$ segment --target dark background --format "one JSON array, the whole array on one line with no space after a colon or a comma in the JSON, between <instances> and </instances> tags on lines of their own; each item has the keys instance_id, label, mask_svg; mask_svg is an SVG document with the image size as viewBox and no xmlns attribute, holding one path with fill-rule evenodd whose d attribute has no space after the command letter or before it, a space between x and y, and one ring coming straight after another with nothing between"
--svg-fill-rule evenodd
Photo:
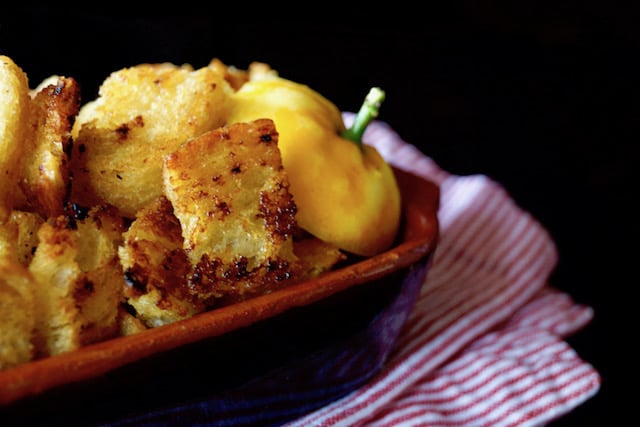
<instances>
[{"instance_id":1,"label":"dark background","mask_svg":"<svg viewBox=\"0 0 640 427\"><path fill-rule=\"evenodd\" d=\"M408 8L398 3L395 9L371 10L310 6L305 13L247 6L216 6L211 16L137 17L128 15L100 16L63 11L51 7L0 15L0 53L8 55L26 71L33 86L52 73L73 76L81 83L85 102L95 97L100 83L111 71L144 62L191 63L196 69L215 57L244 69L253 61L267 62L284 77L307 84L335 102L340 109L356 111L370 86L379 85L388 93L379 118L390 123L399 134L435 160L442 168L457 174L485 174L502 183L518 204L533 214L553 235L561 255L550 282L596 310L592 323L568 340L579 355L599 371L604 381L598 394L552 425L602 425L627 413L621 390L627 388L624 355L630 352L614 336L637 336L633 323L622 319L623 303L638 282L632 273L639 235L633 200L638 194L634 165L639 153L637 136L640 114L637 101L639 68L636 64L640 39L635 10L604 3L575 3L522 1L508 7L489 2L458 2L448 9Z\"/></svg>"}]
</instances>

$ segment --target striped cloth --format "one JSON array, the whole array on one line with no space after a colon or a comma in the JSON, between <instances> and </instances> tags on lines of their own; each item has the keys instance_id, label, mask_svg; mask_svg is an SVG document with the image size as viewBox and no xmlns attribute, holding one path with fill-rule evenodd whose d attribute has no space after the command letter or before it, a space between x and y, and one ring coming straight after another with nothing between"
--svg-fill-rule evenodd
<instances>
[{"instance_id":1,"label":"striped cloth","mask_svg":"<svg viewBox=\"0 0 640 427\"><path fill-rule=\"evenodd\" d=\"M536 426L543 425L567 413L598 392L601 380L598 372L580 357L563 339L588 324L594 315L591 308L574 302L570 296L553 288L547 281L557 262L558 254L551 236L531 215L519 208L502 186L484 175L457 176L440 169L434 161L403 140L385 122L373 122L364 135L365 142L375 146L391 164L434 181L441 188L440 239L433 263L414 309L384 369L372 382L343 398L292 422L287 426L406 426L417 425L440 426ZM355 116L351 113L343 113L348 126Z\"/></svg>"}]
</instances>

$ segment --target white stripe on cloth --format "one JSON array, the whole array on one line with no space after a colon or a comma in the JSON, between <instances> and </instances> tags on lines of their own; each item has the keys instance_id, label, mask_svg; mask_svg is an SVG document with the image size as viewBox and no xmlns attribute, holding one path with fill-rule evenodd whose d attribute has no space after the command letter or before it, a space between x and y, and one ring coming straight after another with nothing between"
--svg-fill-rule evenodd
<instances>
[{"instance_id":1,"label":"white stripe on cloth","mask_svg":"<svg viewBox=\"0 0 640 427\"><path fill-rule=\"evenodd\" d=\"M405 426L418 425L441 426L531 426L542 425L568 412L597 392L600 385L599 373L571 349L563 338L585 326L593 316L591 308L574 303L570 296L553 289L547 282L559 256L551 236L533 217L516 205L502 186L484 175L456 176L440 169L435 162L404 141L384 122L373 122L364 134L364 142L376 147L390 164L431 180L440 186L441 197L439 210L440 238L432 265L415 306L384 369L373 381L345 397L288 424L292 426ZM353 120L353 113L344 113L345 122L348 126Z\"/></svg>"}]
</instances>

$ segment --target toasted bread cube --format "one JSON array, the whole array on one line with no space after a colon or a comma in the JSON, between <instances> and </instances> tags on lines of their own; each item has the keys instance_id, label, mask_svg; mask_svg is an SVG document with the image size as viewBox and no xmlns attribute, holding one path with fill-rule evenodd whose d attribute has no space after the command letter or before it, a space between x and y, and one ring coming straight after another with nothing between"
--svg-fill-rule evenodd
<instances>
[{"instance_id":1,"label":"toasted bread cube","mask_svg":"<svg viewBox=\"0 0 640 427\"><path fill-rule=\"evenodd\" d=\"M33 294L35 287L35 280L25 267L11 258L0 256L0 370L21 364L30 361L34 356L32 340L35 323Z\"/></svg>"},{"instance_id":2,"label":"toasted bread cube","mask_svg":"<svg viewBox=\"0 0 640 427\"><path fill-rule=\"evenodd\" d=\"M14 210L11 214L7 222L0 224L0 257L6 257L18 262L26 267L30 262L32 258L39 241L37 236L37 232L44 219L36 213Z\"/></svg>"},{"instance_id":3,"label":"toasted bread cube","mask_svg":"<svg viewBox=\"0 0 640 427\"><path fill-rule=\"evenodd\" d=\"M119 250L119 257L127 282L124 291L125 300L135 311L135 316L150 327L156 327L189 317L204 310L202 303L189 292L188 277L191 267L184 250L180 224L173 213L173 207L163 195L152 203L139 211L128 230L124 234L124 241Z\"/></svg>"},{"instance_id":4,"label":"toasted bread cube","mask_svg":"<svg viewBox=\"0 0 640 427\"><path fill-rule=\"evenodd\" d=\"M208 65L208 67L213 69L217 72L222 74L233 90L236 91L245 83L249 80L249 75L248 71L236 67L232 65L228 65L224 63L221 59L217 58L213 58Z\"/></svg>"},{"instance_id":5,"label":"toasted bread cube","mask_svg":"<svg viewBox=\"0 0 640 427\"><path fill-rule=\"evenodd\" d=\"M120 326L119 335L124 336L133 335L144 331L150 328L139 318L135 314L128 311L126 306L122 305L119 309L119 320L118 322Z\"/></svg>"},{"instance_id":6,"label":"toasted bread cube","mask_svg":"<svg viewBox=\"0 0 640 427\"><path fill-rule=\"evenodd\" d=\"M32 92L31 111L29 119L29 133L25 145L25 152L22 158L21 173L19 182L22 193L21 202L16 203L19 208L36 212L45 218L63 214L69 188L69 153L71 146L71 129L80 106L80 87L73 78L57 77L55 81L47 79L47 84Z\"/></svg>"},{"instance_id":7,"label":"toasted bread cube","mask_svg":"<svg viewBox=\"0 0 640 427\"><path fill-rule=\"evenodd\" d=\"M14 207L15 200L18 196L19 190L18 183L20 171L20 162L25 150L25 140L29 132L30 101L28 79L26 73L9 57L0 55L0 94L1 98L0 105L0 224L7 221Z\"/></svg>"},{"instance_id":8,"label":"toasted bread cube","mask_svg":"<svg viewBox=\"0 0 640 427\"><path fill-rule=\"evenodd\" d=\"M17 230L15 253L19 262L25 266L29 266L39 242L37 233L44 220L38 213L15 210L11 213L10 222L14 224Z\"/></svg>"},{"instance_id":9,"label":"toasted bread cube","mask_svg":"<svg viewBox=\"0 0 640 427\"><path fill-rule=\"evenodd\" d=\"M195 70L189 65L178 66L167 63L157 64L142 64L113 72L101 85L98 98L82 106L72 130L74 141L71 163L72 185L71 192L73 201L85 206L107 203L117 206L124 216L133 218L137 211L162 194L162 159L186 140L222 125L226 120L230 106L231 87L220 71L210 67Z\"/></svg>"},{"instance_id":10,"label":"toasted bread cube","mask_svg":"<svg viewBox=\"0 0 640 427\"><path fill-rule=\"evenodd\" d=\"M333 244L321 240L313 236L309 236L305 238L294 241L294 250L300 261L301 267L298 280L304 280L316 277L327 271L331 270L337 264L347 259L346 254Z\"/></svg>"},{"instance_id":11,"label":"toasted bread cube","mask_svg":"<svg viewBox=\"0 0 640 427\"><path fill-rule=\"evenodd\" d=\"M38 232L39 244L29 267L38 284L35 294L36 320L35 343L38 356L53 355L77 349L84 345L116 336L119 330L118 319L118 308L121 301L124 279L117 255L117 249L120 244L124 227L122 219L115 208L99 206L90 211L87 218L75 219L65 216L54 217L43 223Z\"/></svg>"},{"instance_id":12,"label":"toasted bread cube","mask_svg":"<svg viewBox=\"0 0 640 427\"><path fill-rule=\"evenodd\" d=\"M165 191L181 224L184 247L191 263L195 268L191 279L193 288L202 298L227 296L233 299L264 290L268 286L275 286L295 275L297 259L293 251L293 234L297 229L295 204L289 189L288 178L282 164L278 143L278 135L273 122L267 118L248 123L239 123L211 131L189 141L166 158L163 171Z\"/></svg>"},{"instance_id":13,"label":"toasted bread cube","mask_svg":"<svg viewBox=\"0 0 640 427\"><path fill-rule=\"evenodd\" d=\"M13 221L9 220L4 223L0 223L0 258L10 258L14 261L17 261L17 257L16 253L17 247L18 235L19 233L18 224Z\"/></svg>"},{"instance_id":14,"label":"toasted bread cube","mask_svg":"<svg viewBox=\"0 0 640 427\"><path fill-rule=\"evenodd\" d=\"M166 158L163 172L165 191L181 224L185 248L193 265L198 263L205 254L229 262L241 256L253 260L258 264L267 259L279 256L292 257L292 235L296 225L295 217L296 207L288 188L288 179L283 167L277 143L277 134L272 120L264 119L249 123L239 123L209 132L189 141Z\"/></svg>"}]
</instances>

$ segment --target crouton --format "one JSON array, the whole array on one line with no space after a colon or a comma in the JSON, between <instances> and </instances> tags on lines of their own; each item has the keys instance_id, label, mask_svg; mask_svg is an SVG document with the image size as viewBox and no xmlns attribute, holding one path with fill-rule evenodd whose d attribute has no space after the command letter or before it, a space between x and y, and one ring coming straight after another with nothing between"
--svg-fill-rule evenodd
<instances>
[{"instance_id":1,"label":"crouton","mask_svg":"<svg viewBox=\"0 0 640 427\"><path fill-rule=\"evenodd\" d=\"M10 217L10 222L16 227L17 233L15 237L15 242L14 253L20 263L26 267L30 264L39 241L37 234L39 228L44 220L38 213L14 210Z\"/></svg>"},{"instance_id":2,"label":"crouton","mask_svg":"<svg viewBox=\"0 0 640 427\"><path fill-rule=\"evenodd\" d=\"M297 228L295 216L297 208L290 192L288 178L282 164L278 143L278 135L273 122L268 119L260 119L250 123L238 123L213 130L191 140L165 158L163 172L165 192L181 225L185 251L194 269L190 279L192 288L201 298L221 298L234 300L264 292L268 288L275 288L297 275L297 259L293 250L293 235Z\"/></svg>"},{"instance_id":3,"label":"crouton","mask_svg":"<svg viewBox=\"0 0 640 427\"><path fill-rule=\"evenodd\" d=\"M28 80L26 73L9 57L0 55L0 95L2 100L0 107L0 224L7 221L14 207L14 200L17 196L21 159L25 149L25 139L29 129L30 103Z\"/></svg>"},{"instance_id":4,"label":"crouton","mask_svg":"<svg viewBox=\"0 0 640 427\"><path fill-rule=\"evenodd\" d=\"M10 258L0 256L0 370L21 364L30 361L34 356L34 351L32 343L33 332L35 324L33 292L35 287L35 281L27 269L22 265Z\"/></svg>"},{"instance_id":5,"label":"crouton","mask_svg":"<svg viewBox=\"0 0 640 427\"><path fill-rule=\"evenodd\" d=\"M44 218L62 215L69 191L69 154L71 147L71 129L80 106L80 87L73 78L57 77L55 81L42 87L36 92L32 91L31 112L29 118L29 130L25 142L25 151L21 159L21 173L19 183L23 195L22 204L15 202L20 209L37 212Z\"/></svg>"},{"instance_id":6,"label":"crouton","mask_svg":"<svg viewBox=\"0 0 640 427\"><path fill-rule=\"evenodd\" d=\"M225 124L229 108L231 88L221 73L210 67L195 70L189 65L179 66L167 63L157 64L143 64L119 70L107 77L100 87L98 98L82 106L72 130L74 141L70 171L72 177L71 196L73 201L84 206L106 203L116 206L125 217L133 218L136 212L162 194L162 159L188 139Z\"/></svg>"},{"instance_id":7,"label":"crouton","mask_svg":"<svg viewBox=\"0 0 640 427\"><path fill-rule=\"evenodd\" d=\"M124 279L117 256L117 249L120 244L124 227L122 219L115 208L108 206L100 206L92 209L86 218L73 218L65 215L48 219L38 230L39 243L29 268L38 284L35 294L36 324L34 340L37 357L53 355L77 349L87 344L103 340L117 335L119 328L118 321L118 308L121 301Z\"/></svg>"},{"instance_id":8,"label":"crouton","mask_svg":"<svg viewBox=\"0 0 640 427\"><path fill-rule=\"evenodd\" d=\"M131 306L136 317L150 327L156 327L189 317L204 310L204 306L190 291L188 285L188 276L192 269L184 250L180 224L174 215L172 205L163 195L152 203L139 211L128 230L124 234L124 241L119 250L119 257L127 282L123 294L127 304Z\"/></svg>"}]
</instances>

